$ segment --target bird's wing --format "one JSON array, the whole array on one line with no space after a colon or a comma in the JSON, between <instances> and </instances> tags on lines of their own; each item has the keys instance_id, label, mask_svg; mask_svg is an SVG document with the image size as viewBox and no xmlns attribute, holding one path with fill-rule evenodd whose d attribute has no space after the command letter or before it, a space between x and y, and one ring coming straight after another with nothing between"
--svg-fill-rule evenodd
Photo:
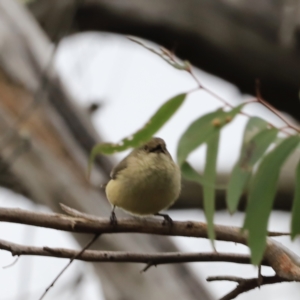
<instances>
[{"instance_id":1,"label":"bird's wing","mask_svg":"<svg viewBox=\"0 0 300 300\"><path fill-rule=\"evenodd\" d=\"M114 167L110 174L111 179L116 179L117 176L119 172L127 168L127 162L126 158L128 157L125 157L118 165Z\"/></svg>"}]
</instances>

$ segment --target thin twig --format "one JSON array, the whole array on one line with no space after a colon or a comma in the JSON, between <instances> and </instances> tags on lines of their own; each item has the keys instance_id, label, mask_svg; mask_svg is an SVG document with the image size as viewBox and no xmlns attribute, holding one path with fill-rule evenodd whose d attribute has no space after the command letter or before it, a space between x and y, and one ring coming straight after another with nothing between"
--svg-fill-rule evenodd
<instances>
[{"instance_id":1,"label":"thin twig","mask_svg":"<svg viewBox=\"0 0 300 300\"><path fill-rule=\"evenodd\" d=\"M245 280L244 278L233 276L228 276L220 275L218 276L211 276L206 279L206 281L210 282L215 281L228 281L235 282L239 283Z\"/></svg>"},{"instance_id":2,"label":"thin twig","mask_svg":"<svg viewBox=\"0 0 300 300\"><path fill-rule=\"evenodd\" d=\"M262 96L249 100L243 103L247 104L256 103L260 103L266 107L276 115L287 124L287 128L290 128L300 133L300 129L292 124L284 118L280 112L270 104L266 101L262 99ZM191 68L186 70L192 77L196 82L198 85L199 89L201 89L208 93L210 95L215 98L221 102L226 106L231 107L229 108L234 108L234 105L233 105L228 102L223 98L206 87L202 85L193 72ZM287 135L290 136L291 134L285 130L286 128L279 128L268 122L267 124L273 128L275 128ZM240 111L239 114L249 118L253 117L247 113L243 112L245 111Z\"/></svg>"},{"instance_id":3,"label":"thin twig","mask_svg":"<svg viewBox=\"0 0 300 300\"><path fill-rule=\"evenodd\" d=\"M259 80L256 80L256 99L253 99L246 102L246 104L253 103L260 103L267 108L283 121L287 126L287 127L292 129L300 133L300 128L294 125L290 122L273 106L265 100L262 97L260 91L260 84ZM190 74L197 84L199 88L205 91L212 96L221 102L226 106L233 108L234 106L228 102L223 98L209 89L204 86L201 83L192 70L192 67L189 65L187 65L186 71ZM252 116L242 111L241 110L240 114L248 117L251 118ZM278 128L278 130L288 134L284 129ZM270 123L268 124L276 128L276 127Z\"/></svg>"},{"instance_id":4,"label":"thin twig","mask_svg":"<svg viewBox=\"0 0 300 300\"><path fill-rule=\"evenodd\" d=\"M261 263L258 267L258 287L260 288L261 285L263 280L261 270Z\"/></svg>"},{"instance_id":5,"label":"thin twig","mask_svg":"<svg viewBox=\"0 0 300 300\"><path fill-rule=\"evenodd\" d=\"M66 205L62 203L59 203L60 206L63 211L69 215L73 217L80 218L82 218L86 220L95 221L99 221L99 217L97 217L92 215L86 214L88 213L83 213Z\"/></svg>"},{"instance_id":6,"label":"thin twig","mask_svg":"<svg viewBox=\"0 0 300 300\"><path fill-rule=\"evenodd\" d=\"M0 249L2 250L9 251L12 255L25 256L31 255L38 256L63 258L67 258L91 262L119 262L146 263L147 265L144 269L144 271L151 266L156 265L176 263L205 262L211 261L212 262L228 262L242 264L251 264L249 255L230 253L208 252L204 253L190 252L186 253L178 252L150 253L141 253L118 251L85 250L82 254L82 251L63 248L37 247L18 244L3 240L0 240ZM263 266L270 266L267 261L263 261Z\"/></svg>"},{"instance_id":7,"label":"thin twig","mask_svg":"<svg viewBox=\"0 0 300 300\"><path fill-rule=\"evenodd\" d=\"M4 269L10 268L11 267L15 265L18 261L20 257L21 256L17 256L12 263L11 263L7 265L2 267Z\"/></svg>"},{"instance_id":8,"label":"thin twig","mask_svg":"<svg viewBox=\"0 0 300 300\"><path fill-rule=\"evenodd\" d=\"M157 264L158 263L154 263L152 260L151 262L147 263L145 267L141 270L141 273L144 273L145 272L153 266L155 266L156 268Z\"/></svg>"},{"instance_id":9,"label":"thin twig","mask_svg":"<svg viewBox=\"0 0 300 300\"><path fill-rule=\"evenodd\" d=\"M224 281L222 280L236 282L238 283L237 287L227 294L220 299L221 300L230 300L235 298L239 295L243 293L251 290L263 285L278 283L283 282L289 282L289 280L287 280L276 275L271 277L263 276L261 277L261 281L257 278L246 279L238 277L230 276L219 276L209 277L208 276L207 281L211 282L212 281Z\"/></svg>"},{"instance_id":10,"label":"thin twig","mask_svg":"<svg viewBox=\"0 0 300 300\"><path fill-rule=\"evenodd\" d=\"M266 234L270 237L276 237L285 236L289 236L292 234L288 232L280 232L272 231L268 231L268 234Z\"/></svg>"},{"instance_id":11,"label":"thin twig","mask_svg":"<svg viewBox=\"0 0 300 300\"><path fill-rule=\"evenodd\" d=\"M39 299L40 300L42 300L49 290L53 287L56 282L67 269L72 263L75 259L79 258L84 252L87 249L96 241L100 234L96 234L85 246L84 248L71 258L69 262L61 271L55 278L51 283L46 289L42 295Z\"/></svg>"},{"instance_id":12,"label":"thin twig","mask_svg":"<svg viewBox=\"0 0 300 300\"><path fill-rule=\"evenodd\" d=\"M175 68L181 70L188 72L193 79L197 83L197 88L193 89L192 92L198 90L202 90L221 102L226 106L233 108L234 106L223 98L206 87L201 83L193 71L191 64L187 61L182 62L177 61L174 54L168 50L164 48L160 48L160 51L159 51L147 46L141 42L135 39L136 38L129 37L130 40L140 45L146 49L159 56L169 64ZM245 104L253 103L255 102L260 103L266 107L287 124L287 127L292 129L299 133L300 133L300 129L294 125L285 118L282 115L278 110L261 97L259 89L258 84L256 84L256 91L257 97L254 99L246 102ZM287 135L291 134L284 129L278 128L272 124L268 123L269 126L276 128L280 131ZM251 118L252 116L240 110L239 114Z\"/></svg>"},{"instance_id":13,"label":"thin twig","mask_svg":"<svg viewBox=\"0 0 300 300\"><path fill-rule=\"evenodd\" d=\"M234 105L231 104L219 95L214 92L206 87L202 84L201 83L194 73L191 66L187 65L186 71L188 72L198 85L198 89L201 89L216 99L223 103L225 107L227 106L234 109ZM269 104L265 101L261 102L258 98L255 98L244 102L246 106L246 104L256 103L260 103L267 107L269 107L264 104ZM280 131L289 136L291 134L284 129L278 128L269 122L268 125L272 127L272 128L276 128ZM252 118L252 116L245 112L241 110L239 114L249 118ZM277 111L278 114L283 118L281 114ZM292 127L288 125L287 127L292 128ZM276 110L275 108L272 109Z\"/></svg>"},{"instance_id":14,"label":"thin twig","mask_svg":"<svg viewBox=\"0 0 300 300\"><path fill-rule=\"evenodd\" d=\"M256 80L256 86L255 84L256 90L256 95L257 101L267 108L273 113L280 119L290 128L294 130L299 133L300 133L300 128L294 125L285 118L277 109L265 100L262 97L260 90L260 81L258 80Z\"/></svg>"}]
</instances>

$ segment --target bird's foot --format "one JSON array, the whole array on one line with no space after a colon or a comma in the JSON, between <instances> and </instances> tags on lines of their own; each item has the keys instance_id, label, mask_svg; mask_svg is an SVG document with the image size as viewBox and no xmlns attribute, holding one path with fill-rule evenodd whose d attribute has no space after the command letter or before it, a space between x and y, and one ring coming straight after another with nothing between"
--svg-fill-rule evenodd
<instances>
[{"instance_id":1,"label":"bird's foot","mask_svg":"<svg viewBox=\"0 0 300 300\"><path fill-rule=\"evenodd\" d=\"M111 226L112 225L117 225L117 218L115 213L114 210L111 212L110 219Z\"/></svg>"},{"instance_id":2,"label":"bird's foot","mask_svg":"<svg viewBox=\"0 0 300 300\"><path fill-rule=\"evenodd\" d=\"M173 222L173 221L169 215L168 214L156 213L155 216L160 216L164 218L163 225L169 224L168 225L172 226Z\"/></svg>"}]
</instances>

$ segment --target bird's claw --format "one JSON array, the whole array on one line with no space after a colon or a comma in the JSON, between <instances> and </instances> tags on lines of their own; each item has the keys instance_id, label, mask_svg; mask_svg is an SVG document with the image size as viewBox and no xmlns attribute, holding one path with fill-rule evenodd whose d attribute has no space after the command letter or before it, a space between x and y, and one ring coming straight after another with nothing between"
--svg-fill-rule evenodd
<instances>
[{"instance_id":1,"label":"bird's claw","mask_svg":"<svg viewBox=\"0 0 300 300\"><path fill-rule=\"evenodd\" d=\"M162 224L164 225L168 225L172 226L173 222L173 221L169 215L167 214L156 213L155 215L158 216L160 216L164 218L164 220Z\"/></svg>"},{"instance_id":2,"label":"bird's claw","mask_svg":"<svg viewBox=\"0 0 300 300\"><path fill-rule=\"evenodd\" d=\"M112 211L110 217L110 221L111 225L117 225L117 219L116 215L114 211Z\"/></svg>"}]
</instances>

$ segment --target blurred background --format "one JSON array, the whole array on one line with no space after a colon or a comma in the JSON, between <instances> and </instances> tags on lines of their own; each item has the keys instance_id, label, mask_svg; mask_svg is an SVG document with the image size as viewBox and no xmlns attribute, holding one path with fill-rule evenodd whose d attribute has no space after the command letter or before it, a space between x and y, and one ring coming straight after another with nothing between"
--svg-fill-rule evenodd
<instances>
[{"instance_id":1,"label":"blurred background","mask_svg":"<svg viewBox=\"0 0 300 300\"><path fill-rule=\"evenodd\" d=\"M201 84L234 105L253 98L255 91L255 80L260 79L262 95L296 124L299 119L299 36L300 6L298 1L220 1L134 1L73 0L61 1L38 0L29 2L2 0L0 4L0 121L0 207L18 207L34 211L61 211L57 203L62 202L79 210L105 217L109 216L110 208L99 186L107 180L111 169L127 152L108 157L98 157L90 185L85 178L88 155L93 145L100 141L116 142L138 130L164 102L175 95L196 88L196 83L188 73L174 69L157 56L128 39L126 35L137 35L146 45L159 49L158 44L167 47L182 59L187 59L195 66L194 71ZM199 263L156 267L140 275L143 264L95 264L75 262L44 299L172 299L218 299L235 287L235 283L221 282L206 283L207 276L224 275L255 277L258 271L252 266L223 263ZM38 299L45 289L65 265L68 260L23 256L12 266L0 269L1 299ZM213 250L209 242L203 239L158 237L129 234L101 237L94 248L99 249L144 252L182 250L200 252ZM179 137L193 120L222 106L218 99L201 90L189 95L183 106L157 135L166 141L170 152L174 158ZM0 223L1 239L27 245L74 248L79 249L88 239L80 234L72 235L54 230L4 223ZM289 231L291 202L293 197L294 167L300 154L296 153L283 168L269 228L275 231ZM238 158L244 128L248 119L241 115L222 131L218 162L218 181L226 185L232 167ZM206 221L202 209L202 186L183 181L183 191L178 203L168 212L174 220ZM240 295L237 299L284 299L298 299L299 283L284 283L268 286ZM217 192L215 224L242 226L245 198L241 200L240 211L231 217L225 209L225 190ZM283 122L258 104L250 104L243 110L250 115L262 117L277 126L284 126ZM248 248L232 243L216 242L217 250L221 252L249 253ZM190 160L201 173L205 163L205 150L203 146L192 154ZM6 252L0 251L0 267L7 266L16 259ZM299 239L293 242L281 236L278 240L299 254ZM262 275L275 274L270 268L263 268Z\"/></svg>"}]
</instances>

